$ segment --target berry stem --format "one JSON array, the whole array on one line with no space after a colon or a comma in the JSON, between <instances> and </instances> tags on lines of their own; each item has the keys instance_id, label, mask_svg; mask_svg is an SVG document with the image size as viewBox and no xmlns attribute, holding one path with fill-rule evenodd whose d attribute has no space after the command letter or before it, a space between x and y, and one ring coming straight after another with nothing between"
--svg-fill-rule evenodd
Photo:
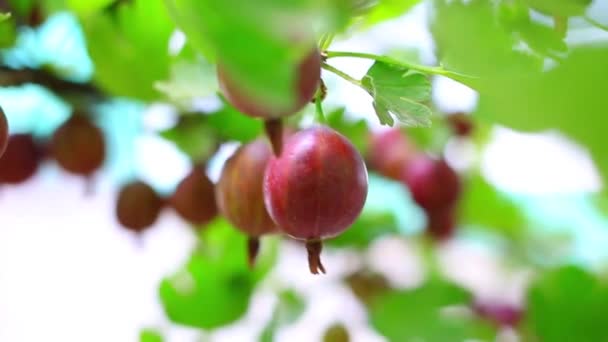
<instances>
[{"instance_id":1,"label":"berry stem","mask_svg":"<svg viewBox=\"0 0 608 342\"><path fill-rule=\"evenodd\" d=\"M592 18L587 14L586 13L583 17L584 20L591 25L597 28L608 32L608 25L605 25L599 22Z\"/></svg>"},{"instance_id":2,"label":"berry stem","mask_svg":"<svg viewBox=\"0 0 608 342\"><path fill-rule=\"evenodd\" d=\"M554 30L558 33L561 38L563 38L566 36L568 28L568 18L563 16L559 16L557 15L553 17L554 25Z\"/></svg>"},{"instance_id":3,"label":"berry stem","mask_svg":"<svg viewBox=\"0 0 608 342\"><path fill-rule=\"evenodd\" d=\"M281 119L268 119L264 121L264 126L266 134L271 144L274 153L277 157L281 154L283 139L283 124Z\"/></svg>"},{"instance_id":4,"label":"berry stem","mask_svg":"<svg viewBox=\"0 0 608 342\"><path fill-rule=\"evenodd\" d=\"M359 87L362 87L362 83L358 80L354 78L340 70L326 63L322 63L322 68L331 72L337 75L355 85Z\"/></svg>"},{"instance_id":5,"label":"berry stem","mask_svg":"<svg viewBox=\"0 0 608 342\"><path fill-rule=\"evenodd\" d=\"M325 269L321 261L320 256L322 249L322 242L319 240L310 240L306 242L306 247L308 254L308 260L310 272L313 274L319 274L319 271L324 274L326 273Z\"/></svg>"},{"instance_id":6,"label":"berry stem","mask_svg":"<svg viewBox=\"0 0 608 342\"><path fill-rule=\"evenodd\" d=\"M476 77L455 72L447 70L442 67L431 67L409 62L399 60L386 56L377 55L368 53L356 52L332 51L326 51L325 54L328 58L343 57L350 57L370 59L385 63L399 66L418 71L426 74L430 74L444 76L451 78L457 81L460 81L464 79L476 79ZM323 66L325 69L325 64ZM328 70L333 71L326 68Z\"/></svg>"},{"instance_id":7,"label":"berry stem","mask_svg":"<svg viewBox=\"0 0 608 342\"><path fill-rule=\"evenodd\" d=\"M326 87L322 79L314 101L315 102L316 114L316 119L319 123L324 124L326 123L326 120L322 106L322 102L326 94Z\"/></svg>"},{"instance_id":8,"label":"berry stem","mask_svg":"<svg viewBox=\"0 0 608 342\"><path fill-rule=\"evenodd\" d=\"M259 238L257 237L249 237L247 241L247 242L248 264L251 269L255 266L255 262L258 254L260 245Z\"/></svg>"}]
</instances>

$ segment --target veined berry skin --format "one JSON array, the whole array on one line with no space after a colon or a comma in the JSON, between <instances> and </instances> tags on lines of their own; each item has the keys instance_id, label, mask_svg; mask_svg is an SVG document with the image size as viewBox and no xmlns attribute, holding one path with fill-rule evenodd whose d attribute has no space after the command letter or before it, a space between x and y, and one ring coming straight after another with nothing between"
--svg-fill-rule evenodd
<instances>
[{"instance_id":1,"label":"veined berry skin","mask_svg":"<svg viewBox=\"0 0 608 342\"><path fill-rule=\"evenodd\" d=\"M366 200L368 188L368 176L366 166L359 152L345 137L325 126L317 126L297 132L287 140L281 155L271 159L266 172L264 184L264 199L271 216L283 232L297 239L312 241L336 236L349 227L360 214Z\"/></svg>"},{"instance_id":2,"label":"veined berry skin","mask_svg":"<svg viewBox=\"0 0 608 342\"><path fill-rule=\"evenodd\" d=\"M216 187L216 200L221 213L238 229L250 236L259 236L276 231L276 225L269 215L264 204L263 195L263 180L266 167L272 155L271 146L263 139L259 139L242 146L226 161L219 181Z\"/></svg>"},{"instance_id":3,"label":"veined berry skin","mask_svg":"<svg viewBox=\"0 0 608 342\"><path fill-rule=\"evenodd\" d=\"M277 232L276 224L269 215L264 203L263 190L263 184L265 169L273 153L268 142L261 138L238 148L236 152L226 161L216 188L216 199L219 210L233 226L248 236L247 247L248 262L250 267L254 266L260 243L259 238L263 235Z\"/></svg>"}]
</instances>

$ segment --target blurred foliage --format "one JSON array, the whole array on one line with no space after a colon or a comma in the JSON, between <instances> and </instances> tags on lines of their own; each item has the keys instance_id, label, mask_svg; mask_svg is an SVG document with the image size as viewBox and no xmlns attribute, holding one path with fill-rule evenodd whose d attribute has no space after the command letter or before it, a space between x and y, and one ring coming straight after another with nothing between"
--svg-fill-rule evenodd
<instances>
[{"instance_id":1,"label":"blurred foliage","mask_svg":"<svg viewBox=\"0 0 608 342\"><path fill-rule=\"evenodd\" d=\"M345 115L345 108L339 108L326 114L325 119L326 120L325 124L329 126L343 135L364 155L367 149L369 134L369 129L366 122L363 118L355 120L346 118Z\"/></svg>"},{"instance_id":2,"label":"blurred foliage","mask_svg":"<svg viewBox=\"0 0 608 342\"><path fill-rule=\"evenodd\" d=\"M168 79L169 73L169 57L168 52L169 38L175 27L167 13L162 0L149 0L143 1L121 2L113 11L103 10L95 11L95 7L87 8L86 13L81 19L88 41L88 50L95 65L95 79L99 86L114 95L131 97L143 100L153 100L158 98L159 92L153 88L156 81ZM103 0L88 2L72 1L79 4L102 4Z\"/></svg>"},{"instance_id":3,"label":"blurred foliage","mask_svg":"<svg viewBox=\"0 0 608 342\"><path fill-rule=\"evenodd\" d=\"M16 30L14 17L8 12L4 13L4 9L0 6L0 48L4 48L9 47L15 43L16 35Z\"/></svg>"},{"instance_id":4,"label":"blurred foliage","mask_svg":"<svg viewBox=\"0 0 608 342\"><path fill-rule=\"evenodd\" d=\"M279 328L294 322L302 315L306 307L306 303L298 294L291 290L284 290L278 294L278 302L275 308L271 319L262 332L259 341L262 342L271 342L275 341L275 335Z\"/></svg>"},{"instance_id":5,"label":"blurred foliage","mask_svg":"<svg viewBox=\"0 0 608 342\"><path fill-rule=\"evenodd\" d=\"M174 143L177 147L191 158L194 162L203 162L210 158L216 151L219 142L217 141L216 132L208 123L208 117L203 114L188 114L180 116L177 124L173 127L165 130L160 133L162 137Z\"/></svg>"},{"instance_id":6,"label":"blurred foliage","mask_svg":"<svg viewBox=\"0 0 608 342\"><path fill-rule=\"evenodd\" d=\"M204 161L214 153L220 142L235 141L246 143L258 137L261 133L263 129L263 125L261 121L243 115L230 106L226 104L221 109L208 113L192 113L182 114L175 126L165 130L160 133L164 138L176 144L179 149L196 161Z\"/></svg>"},{"instance_id":7,"label":"blurred foliage","mask_svg":"<svg viewBox=\"0 0 608 342\"><path fill-rule=\"evenodd\" d=\"M565 266L548 272L534 281L530 288L527 300L528 306L525 319L524 336L530 341L544 341L548 342L567 341L608 341L608 333L604 326L605 317L608 313L608 284L587 271L575 266Z\"/></svg>"},{"instance_id":8,"label":"blurred foliage","mask_svg":"<svg viewBox=\"0 0 608 342\"><path fill-rule=\"evenodd\" d=\"M477 0L465 3L434 0L435 10L432 31L442 63L452 69L480 77L467 83L480 93L479 106L475 114L481 120L501 124L521 131L534 131L557 129L589 149L604 179L608 179L608 159L603 151L603 133L608 124L605 117L604 90L608 85L608 64L600 62L608 58L608 43L582 44L571 46L565 56L555 56L556 52L565 52L566 45L551 28L532 21L527 15L527 6L518 9L499 7L498 11L489 0ZM569 15L580 14L580 9L586 6L587 1L565 1L558 3L538 0L528 2L543 6L552 3L552 9L561 8ZM508 31L500 22L508 24ZM515 48L522 45L529 48Z\"/></svg>"},{"instance_id":9,"label":"blurred foliage","mask_svg":"<svg viewBox=\"0 0 608 342\"><path fill-rule=\"evenodd\" d=\"M257 264L254 270L248 269L246 251L246 238L224 220L220 218L212 222L202 231L200 244L194 252L185 266L173 275L163 280L160 286L160 297L167 314L173 322L189 326L205 329L213 329L234 322L246 312L252 292L257 282L261 280L273 265L276 257L276 245L270 237L263 240L263 248L257 260Z\"/></svg>"},{"instance_id":10,"label":"blurred foliage","mask_svg":"<svg viewBox=\"0 0 608 342\"><path fill-rule=\"evenodd\" d=\"M428 282L421 287L411 290L396 290L379 295L371 304L370 311L370 317L372 325L391 342L421 341L434 342L444 342L449 335L450 340L457 341L464 341L469 339L486 340L493 340L496 334L495 328L469 315L445 312L446 306L467 305L471 300L471 295L465 290L454 285L432 277Z\"/></svg>"},{"instance_id":11,"label":"blurred foliage","mask_svg":"<svg viewBox=\"0 0 608 342\"><path fill-rule=\"evenodd\" d=\"M140 332L139 341L140 342L163 342L164 340L163 336L159 331L152 329L147 328L149 329L144 329Z\"/></svg>"},{"instance_id":12,"label":"blurred foliage","mask_svg":"<svg viewBox=\"0 0 608 342\"><path fill-rule=\"evenodd\" d=\"M397 18L405 13L409 10L414 6L420 2L420 0L379 0L373 8L367 13L365 21L366 25L371 26L387 20L393 19Z\"/></svg>"},{"instance_id":13,"label":"blurred foliage","mask_svg":"<svg viewBox=\"0 0 608 342\"><path fill-rule=\"evenodd\" d=\"M508 238L519 241L526 237L527 221L522 209L514 201L487 182L484 178L477 174L468 176L463 186L466 190L459 204L459 221L461 224L490 229Z\"/></svg>"}]
</instances>

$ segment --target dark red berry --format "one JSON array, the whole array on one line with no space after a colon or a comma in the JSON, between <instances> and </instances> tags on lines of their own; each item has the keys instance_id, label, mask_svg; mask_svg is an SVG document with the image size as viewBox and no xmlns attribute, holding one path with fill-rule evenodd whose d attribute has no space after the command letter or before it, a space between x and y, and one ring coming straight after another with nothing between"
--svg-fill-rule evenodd
<instances>
[{"instance_id":1,"label":"dark red berry","mask_svg":"<svg viewBox=\"0 0 608 342\"><path fill-rule=\"evenodd\" d=\"M519 307L512 304L498 302L484 301L477 301L473 307L474 310L479 316L489 320L501 326L512 327L516 326L521 321L523 314L523 310Z\"/></svg>"},{"instance_id":2,"label":"dark red berry","mask_svg":"<svg viewBox=\"0 0 608 342\"><path fill-rule=\"evenodd\" d=\"M11 184L17 184L25 182L33 176L38 169L42 155L40 148L37 144L32 135L26 134L14 134L9 137L8 143L5 151L0 160L0 183Z\"/></svg>"},{"instance_id":3,"label":"dark red berry","mask_svg":"<svg viewBox=\"0 0 608 342\"><path fill-rule=\"evenodd\" d=\"M427 226L427 233L435 239L440 241L448 239L453 236L456 228L455 213L454 206L449 206L445 208L435 209L431 211L427 212L428 223Z\"/></svg>"},{"instance_id":4,"label":"dark red berry","mask_svg":"<svg viewBox=\"0 0 608 342\"><path fill-rule=\"evenodd\" d=\"M319 126L300 131L289 138L284 145L282 154L269 162L264 181L264 194L265 202L271 216L283 232L297 239L306 241L309 254L309 266L312 273L325 272L320 260L321 240L338 235L350 226L360 214L366 199L368 186L366 167L362 157L353 145L343 136L327 127Z\"/></svg>"},{"instance_id":5,"label":"dark red berry","mask_svg":"<svg viewBox=\"0 0 608 342\"><path fill-rule=\"evenodd\" d=\"M215 199L215 189L214 184L210 181L202 167L196 165L192 170L178 185L174 193L170 199L170 204L182 218L194 225L202 225L208 222L216 216L218 212Z\"/></svg>"},{"instance_id":6,"label":"dark red berry","mask_svg":"<svg viewBox=\"0 0 608 342\"><path fill-rule=\"evenodd\" d=\"M102 131L83 115L74 115L58 128L53 135L50 147L52 156L62 168L71 173L86 176L90 176L95 171L101 167L105 158L105 141Z\"/></svg>"},{"instance_id":7,"label":"dark red berry","mask_svg":"<svg viewBox=\"0 0 608 342\"><path fill-rule=\"evenodd\" d=\"M223 168L220 179L216 187L216 199L220 211L230 223L249 237L248 248L249 265L253 266L259 245L258 239L261 235L277 232L276 225L269 215L264 204L263 187L264 172L272 154L269 144L263 139L258 139L238 148L236 152L227 160Z\"/></svg>"},{"instance_id":8,"label":"dark red berry","mask_svg":"<svg viewBox=\"0 0 608 342\"><path fill-rule=\"evenodd\" d=\"M2 156L6 148L8 141L8 122L5 114L1 107L0 108L0 157Z\"/></svg>"},{"instance_id":9,"label":"dark red berry","mask_svg":"<svg viewBox=\"0 0 608 342\"><path fill-rule=\"evenodd\" d=\"M236 81L232 74L219 63L217 69L219 84L222 92L226 98L233 106L246 115L268 119L279 118L293 114L302 109L305 105L311 101L319 85L321 70L321 57L318 49L314 49L310 54L303 59L299 66L296 77L296 81L293 87L294 103L290 106L283 108L277 108L271 104L266 103L254 98L243 89Z\"/></svg>"},{"instance_id":10,"label":"dark red berry","mask_svg":"<svg viewBox=\"0 0 608 342\"><path fill-rule=\"evenodd\" d=\"M464 113L461 112L457 113L451 114L446 117L455 135L465 137L470 135L474 127L473 122L470 117L470 116Z\"/></svg>"},{"instance_id":11,"label":"dark red berry","mask_svg":"<svg viewBox=\"0 0 608 342\"><path fill-rule=\"evenodd\" d=\"M371 136L370 144L368 149L367 158L370 167L386 177L400 181L403 171L403 169L407 164L416 154L416 149L399 128L394 128L376 133Z\"/></svg>"},{"instance_id":12,"label":"dark red berry","mask_svg":"<svg viewBox=\"0 0 608 342\"><path fill-rule=\"evenodd\" d=\"M415 201L423 208L427 211L431 211L447 207L453 205L459 196L460 192L460 184L458 176L454 170L443 160L437 160L423 154L420 154L409 162L407 167L404 168L403 177L404 182L409 188Z\"/></svg>"},{"instance_id":13,"label":"dark red berry","mask_svg":"<svg viewBox=\"0 0 608 342\"><path fill-rule=\"evenodd\" d=\"M154 224L159 215L164 203L163 199L158 195L152 187L145 183L140 181L135 181L124 186L119 192L116 207L116 213L119 223L126 228L139 234Z\"/></svg>"}]
</instances>

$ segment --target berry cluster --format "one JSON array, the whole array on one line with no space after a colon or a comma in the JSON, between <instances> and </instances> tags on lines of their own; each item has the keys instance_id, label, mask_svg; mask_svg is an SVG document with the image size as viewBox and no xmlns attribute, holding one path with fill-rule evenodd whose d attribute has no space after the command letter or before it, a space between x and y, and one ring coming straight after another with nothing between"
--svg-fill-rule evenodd
<instances>
[{"instance_id":1,"label":"berry cluster","mask_svg":"<svg viewBox=\"0 0 608 342\"><path fill-rule=\"evenodd\" d=\"M371 135L367 158L367 162L371 168L388 178L399 181L408 187L414 200L427 214L427 234L441 241L453 236L456 225L455 216L456 205L460 196L461 188L459 176L448 164L445 160L435 158L426 153L420 152L410 139L398 128L391 128ZM456 114L447 116L447 121L456 136L468 136L472 130L472 123L465 114Z\"/></svg>"},{"instance_id":2,"label":"berry cluster","mask_svg":"<svg viewBox=\"0 0 608 342\"><path fill-rule=\"evenodd\" d=\"M105 141L102 131L92 123L86 114L76 112L57 129L49 140L35 138L32 134L18 133L9 135L5 114L0 109L0 184L10 184L14 185L22 183L30 179L37 171L41 163L46 159L53 159L64 171L90 179L95 171L100 169L105 159Z\"/></svg>"},{"instance_id":3,"label":"berry cluster","mask_svg":"<svg viewBox=\"0 0 608 342\"><path fill-rule=\"evenodd\" d=\"M261 235L280 232L306 243L310 271L314 274L326 271L320 260L322 239L336 236L348 228L361 213L367 194L367 170L363 159L357 150L345 137L328 127L320 125L290 134L283 133L281 119L297 112L312 100L320 84L321 58L319 50L315 48L300 62L293 90L294 100L291 106L278 108L262 103L242 89L223 66L218 67L218 76L222 91L229 103L246 115L264 119L267 134L272 150L265 141L260 139L243 146L226 162L217 189L217 198L220 211L238 228L249 236L249 261L253 263L258 247L258 239Z\"/></svg>"}]
</instances>

